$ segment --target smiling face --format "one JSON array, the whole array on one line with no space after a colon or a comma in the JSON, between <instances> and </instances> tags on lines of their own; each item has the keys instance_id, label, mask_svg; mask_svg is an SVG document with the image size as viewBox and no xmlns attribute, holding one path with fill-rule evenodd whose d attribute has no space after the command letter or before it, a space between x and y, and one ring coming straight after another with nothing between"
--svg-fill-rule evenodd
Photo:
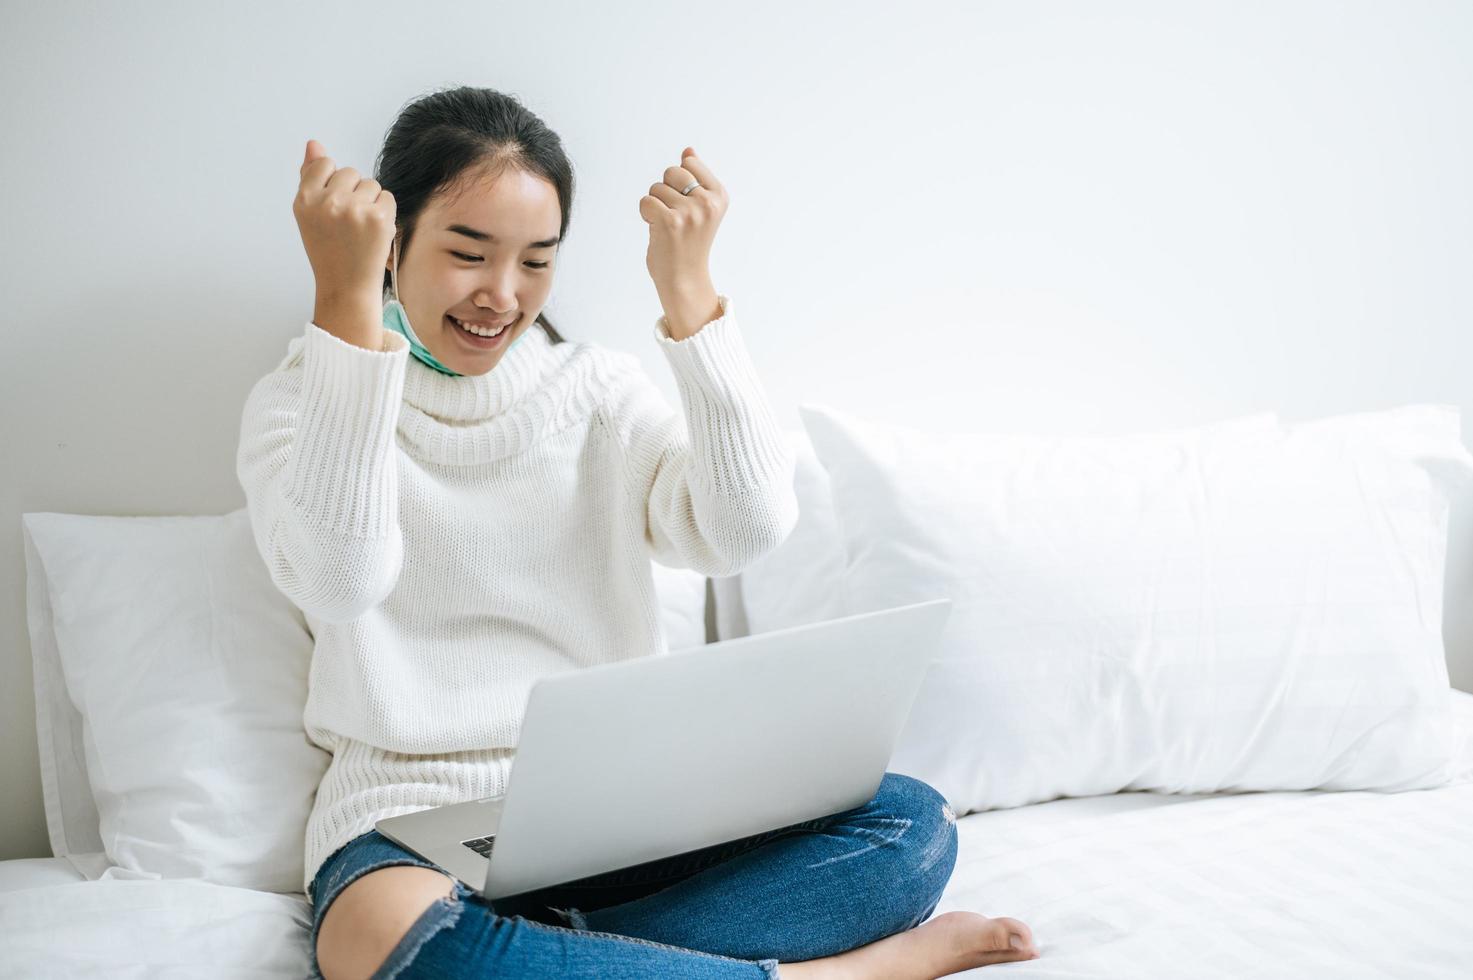
<instances>
[{"instance_id":1,"label":"smiling face","mask_svg":"<svg viewBox=\"0 0 1473 980\"><path fill-rule=\"evenodd\" d=\"M509 165L494 177L472 177L453 191L435 195L419 215L409 249L398 255L397 290L416 335L439 363L461 375L482 375L493 370L511 343L525 331L538 328L534 322L550 294L561 221L560 202L552 182ZM512 324L493 340L482 340L457 327L452 319L491 328L510 320ZM386 269L393 265L393 249Z\"/></svg>"}]
</instances>

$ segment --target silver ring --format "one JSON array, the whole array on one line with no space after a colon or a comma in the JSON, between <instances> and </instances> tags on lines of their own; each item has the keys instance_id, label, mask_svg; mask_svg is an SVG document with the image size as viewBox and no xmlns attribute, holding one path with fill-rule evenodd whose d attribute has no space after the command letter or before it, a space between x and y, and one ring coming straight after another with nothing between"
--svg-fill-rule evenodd
<instances>
[{"instance_id":1,"label":"silver ring","mask_svg":"<svg viewBox=\"0 0 1473 980\"><path fill-rule=\"evenodd\" d=\"M682 190L679 192L683 195L689 195L694 188L701 186L698 180L694 180Z\"/></svg>"}]
</instances>

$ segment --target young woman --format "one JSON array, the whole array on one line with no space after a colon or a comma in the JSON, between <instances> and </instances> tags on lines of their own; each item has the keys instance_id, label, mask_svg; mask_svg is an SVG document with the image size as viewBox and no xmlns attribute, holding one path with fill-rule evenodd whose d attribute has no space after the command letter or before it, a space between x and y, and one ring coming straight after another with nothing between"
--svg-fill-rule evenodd
<instances>
[{"instance_id":1,"label":"young woman","mask_svg":"<svg viewBox=\"0 0 1473 980\"><path fill-rule=\"evenodd\" d=\"M557 136L512 96L465 86L412 101L389 130L373 180L338 166L309 139L293 208L316 283L315 315L279 365L253 387L244 408L237 465L258 546L277 586L303 610L315 640L304 729L331 756L306 827L305 889L313 907L314 973L330 980L371 976L630 977L929 977L1036 955L1026 925L958 911L928 921L956 861L955 817L932 786L891 772L866 806L795 826L492 903L372 829L379 818L503 793L530 684L545 673L661 652L663 639L649 561L727 577L782 542L797 520L792 460L743 342L730 298L716 293L707 265L712 240L729 203L726 189L690 147L638 203L650 235L646 263L664 311L652 332L678 383L684 416L675 414L632 355L563 340L543 313L569 223L574 175Z\"/></svg>"}]
</instances>

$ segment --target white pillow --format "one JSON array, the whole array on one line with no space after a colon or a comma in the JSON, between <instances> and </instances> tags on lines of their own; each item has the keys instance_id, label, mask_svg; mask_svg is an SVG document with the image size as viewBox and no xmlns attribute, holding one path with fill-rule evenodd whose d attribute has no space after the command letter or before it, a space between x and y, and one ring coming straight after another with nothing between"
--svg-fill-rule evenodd
<instances>
[{"instance_id":1,"label":"white pillow","mask_svg":"<svg viewBox=\"0 0 1473 980\"><path fill-rule=\"evenodd\" d=\"M800 429L783 431L796 460L794 485L799 504L799 521L784 543L743 569L739 575L712 579L717 639L724 640L823 621L846 615L838 585L845 563L845 551L831 495L830 477L816 454L807 432ZM1220 422L1217 426L1270 426L1277 421L1273 412L1258 412Z\"/></svg>"},{"instance_id":2,"label":"white pillow","mask_svg":"<svg viewBox=\"0 0 1473 980\"><path fill-rule=\"evenodd\" d=\"M111 864L141 877L192 878L285 893L300 891L303 828L328 756L306 739L301 722L312 639L301 613L272 584L250 536L247 512L242 508L229 514L194 517L116 517L45 513L22 514L27 580L27 612L34 668L39 752L47 823L53 854L68 857L87 878L97 879ZM705 578L695 571L651 565L671 650L705 642Z\"/></svg>"},{"instance_id":3,"label":"white pillow","mask_svg":"<svg viewBox=\"0 0 1473 980\"><path fill-rule=\"evenodd\" d=\"M703 645L707 642L706 617L706 576L691 569L672 568L650 561L654 587L660 606L660 614L669 652L676 652L692 647Z\"/></svg>"},{"instance_id":4,"label":"white pillow","mask_svg":"<svg viewBox=\"0 0 1473 980\"><path fill-rule=\"evenodd\" d=\"M119 517L40 513L22 515L42 576L33 588L45 590L51 619L30 622L34 650L53 643L70 703L80 717L84 758L102 846L112 863L130 871L167 878L199 878L222 884L280 892L300 891L303 827L329 756L307 740L301 724L312 639L301 613L276 589L253 546L245 508L225 516ZM38 723L57 706L38 690Z\"/></svg>"},{"instance_id":5,"label":"white pillow","mask_svg":"<svg viewBox=\"0 0 1473 980\"><path fill-rule=\"evenodd\" d=\"M928 433L806 405L799 412L828 475L847 558L839 583L845 615L939 597L951 597L954 609L890 766L936 785L960 813L1127 790L1191 793L1257 790L1412 790L1446 783L1451 749L1441 611L1449 490L1473 473L1454 406L1416 405L1282 426L1257 416L1191 429L1117 436L1062 436Z\"/></svg>"},{"instance_id":6,"label":"white pillow","mask_svg":"<svg viewBox=\"0 0 1473 980\"><path fill-rule=\"evenodd\" d=\"M844 566L844 550L830 494L830 480L803 430L783 430L795 459L794 486L800 515L792 532L779 546L745 567L739 575L712 579L717 640L726 640L844 616L836 584Z\"/></svg>"},{"instance_id":7,"label":"white pillow","mask_svg":"<svg viewBox=\"0 0 1473 980\"><path fill-rule=\"evenodd\" d=\"M50 601L44 571L30 529L30 514L22 515L22 532L26 580L26 606L32 656L35 709L37 720L38 750L47 830L53 854L76 863L82 855L103 853L98 825L99 820L87 778L83 747L82 718L70 701L57 651ZM95 880L100 869L84 875Z\"/></svg>"}]
</instances>

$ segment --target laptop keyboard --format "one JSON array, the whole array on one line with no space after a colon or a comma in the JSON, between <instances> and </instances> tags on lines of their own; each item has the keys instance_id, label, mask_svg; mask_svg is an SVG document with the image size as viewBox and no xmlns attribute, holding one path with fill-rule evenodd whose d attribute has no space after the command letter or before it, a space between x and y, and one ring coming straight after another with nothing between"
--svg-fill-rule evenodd
<instances>
[{"instance_id":1,"label":"laptop keyboard","mask_svg":"<svg viewBox=\"0 0 1473 980\"><path fill-rule=\"evenodd\" d=\"M494 845L495 835L463 841L463 845L471 849L482 856L489 859Z\"/></svg>"}]
</instances>

